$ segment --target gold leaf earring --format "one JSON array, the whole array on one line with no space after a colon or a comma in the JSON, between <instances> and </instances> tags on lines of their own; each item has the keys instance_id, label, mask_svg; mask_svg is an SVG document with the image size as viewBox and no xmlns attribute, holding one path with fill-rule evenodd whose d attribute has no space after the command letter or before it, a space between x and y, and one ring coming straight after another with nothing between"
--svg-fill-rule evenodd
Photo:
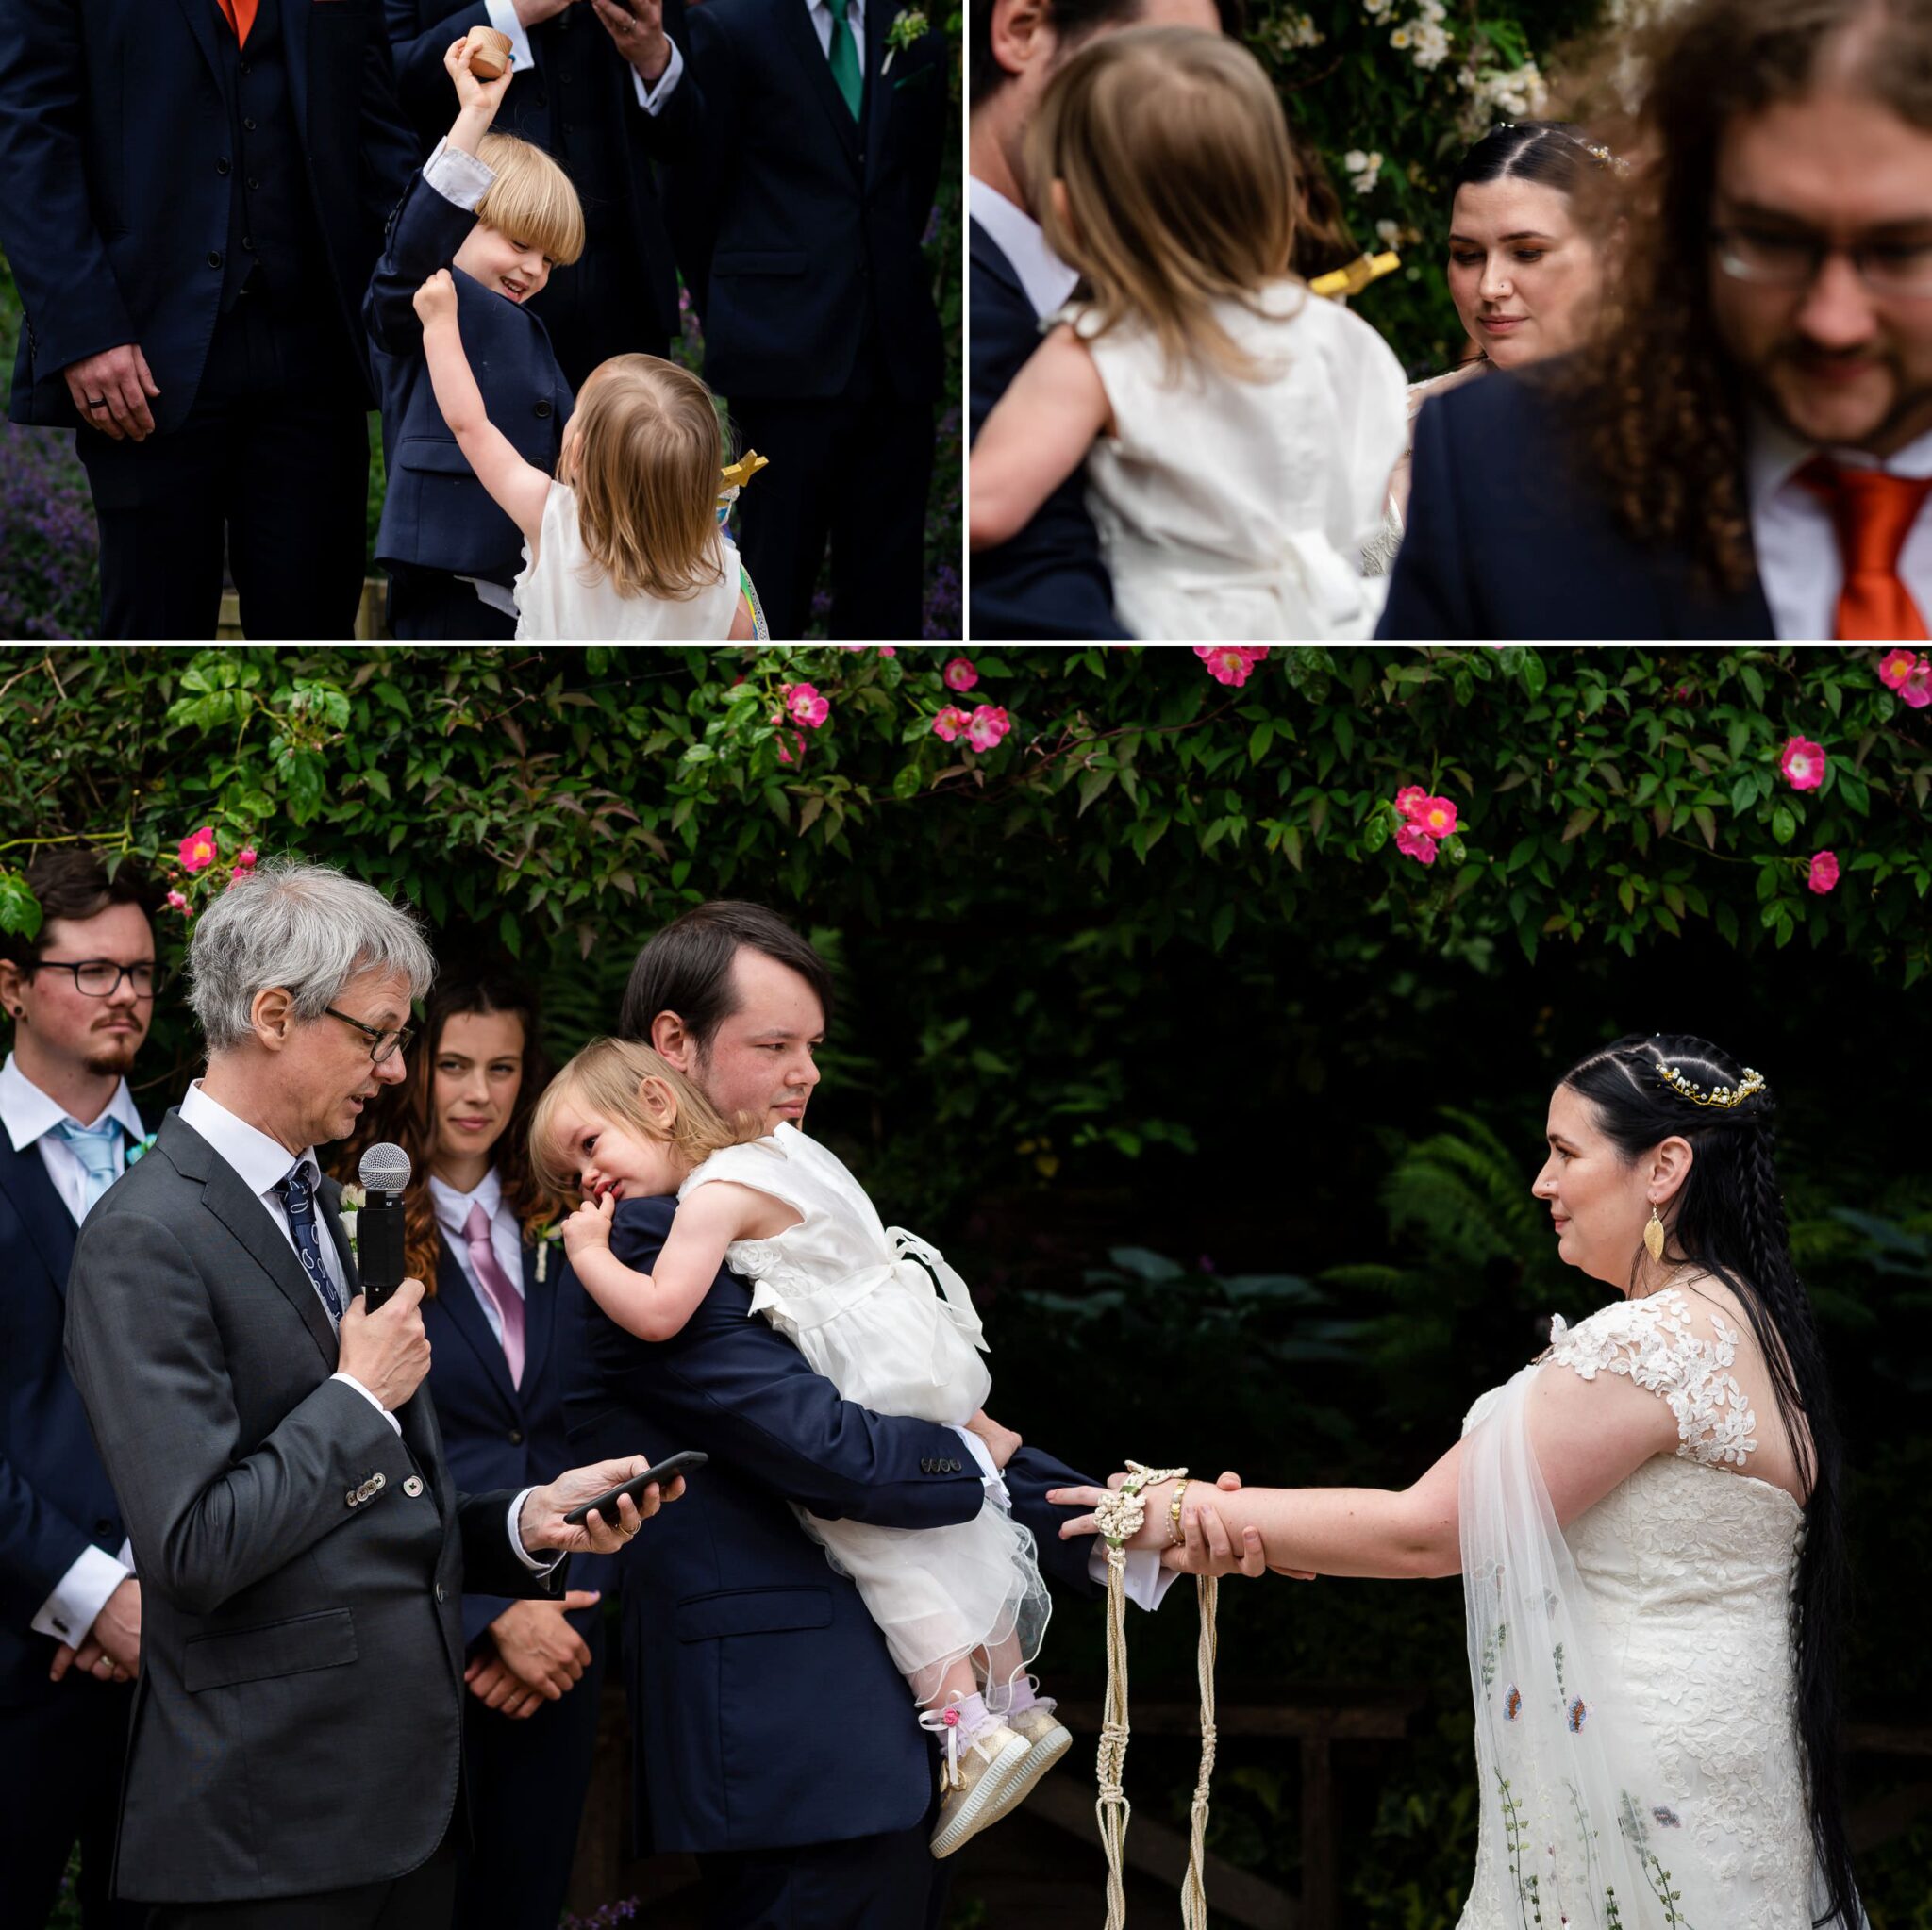
<instances>
[{"instance_id":1,"label":"gold leaf earring","mask_svg":"<svg viewBox=\"0 0 1932 1930\"><path fill-rule=\"evenodd\" d=\"M1657 1263L1662 1260L1666 1240L1666 1230L1654 1203L1650 1219L1643 1230L1643 1242L1653 1261Z\"/></svg>"}]
</instances>

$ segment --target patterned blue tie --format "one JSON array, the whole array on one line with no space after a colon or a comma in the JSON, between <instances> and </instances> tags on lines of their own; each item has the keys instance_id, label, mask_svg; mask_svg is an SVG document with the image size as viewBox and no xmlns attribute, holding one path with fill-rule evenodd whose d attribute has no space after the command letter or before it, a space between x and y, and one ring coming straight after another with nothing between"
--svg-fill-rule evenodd
<instances>
[{"instance_id":1,"label":"patterned blue tie","mask_svg":"<svg viewBox=\"0 0 1932 1930\"><path fill-rule=\"evenodd\" d=\"M70 1118L64 1119L52 1130L68 1145L84 1168L80 1218L84 1216L117 1179L123 1171L123 1128L118 1121L108 1117L86 1128Z\"/></svg>"},{"instance_id":2,"label":"patterned blue tie","mask_svg":"<svg viewBox=\"0 0 1932 1930\"><path fill-rule=\"evenodd\" d=\"M307 1160L299 1161L275 1189L284 1204L297 1254L308 1276L321 1297L333 1323L339 1325L343 1314L342 1305L324 1261L314 1206L317 1169Z\"/></svg>"}]
</instances>

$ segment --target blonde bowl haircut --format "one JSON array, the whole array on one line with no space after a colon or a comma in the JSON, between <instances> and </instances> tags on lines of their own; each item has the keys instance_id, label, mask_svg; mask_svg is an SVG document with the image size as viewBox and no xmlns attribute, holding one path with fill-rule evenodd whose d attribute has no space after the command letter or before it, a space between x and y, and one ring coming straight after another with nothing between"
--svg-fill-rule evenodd
<instances>
[{"instance_id":1,"label":"blonde bowl haircut","mask_svg":"<svg viewBox=\"0 0 1932 1930\"><path fill-rule=\"evenodd\" d=\"M641 1139L673 1145L694 1167L722 1148L763 1137L764 1125L757 1116L744 1111L727 1120L696 1086L645 1044L602 1037L589 1043L563 1067L539 1098L530 1122L529 1147L532 1169L541 1185L561 1198L578 1197L578 1166L556 1144L558 1109L571 1101ZM641 1090L646 1080L661 1081L672 1095L671 1118L645 1097Z\"/></svg>"},{"instance_id":2,"label":"blonde bowl haircut","mask_svg":"<svg viewBox=\"0 0 1932 1930\"><path fill-rule=\"evenodd\" d=\"M563 168L540 147L512 135L491 133L478 142L478 158L496 176L477 205L475 217L505 236L537 247L558 266L570 266L579 259L586 244L585 218L576 190Z\"/></svg>"},{"instance_id":3,"label":"blonde bowl haircut","mask_svg":"<svg viewBox=\"0 0 1932 1930\"><path fill-rule=\"evenodd\" d=\"M724 551L718 531L716 508L726 441L710 391L695 374L666 358L629 353L604 361L585 379L573 418L572 476L584 546L621 595L685 600L724 578Z\"/></svg>"},{"instance_id":4,"label":"blonde bowl haircut","mask_svg":"<svg viewBox=\"0 0 1932 1930\"><path fill-rule=\"evenodd\" d=\"M1205 361L1244 380L1268 374L1241 350L1213 313L1216 301L1234 300L1258 313L1260 291L1291 274L1297 188L1293 152L1281 103L1259 62L1243 46L1217 33L1173 27L1128 28L1095 40L1067 61L1046 89L1028 137L1028 178L1059 191L1037 195L1048 242L1079 275L1101 336L1131 321L1150 327L1162 349L1171 382L1189 361Z\"/></svg>"}]
</instances>

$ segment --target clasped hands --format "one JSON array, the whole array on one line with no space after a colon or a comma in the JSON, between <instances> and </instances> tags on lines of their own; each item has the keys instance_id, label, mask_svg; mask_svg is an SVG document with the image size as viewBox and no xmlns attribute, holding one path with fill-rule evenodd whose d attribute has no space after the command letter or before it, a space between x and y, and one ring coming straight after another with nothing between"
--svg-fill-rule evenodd
<instances>
[{"instance_id":1,"label":"clasped hands","mask_svg":"<svg viewBox=\"0 0 1932 1930\"><path fill-rule=\"evenodd\" d=\"M1270 1566L1260 1530L1252 1525L1233 1525L1222 1511L1229 1506L1214 1497L1238 1493L1242 1484L1238 1473L1224 1471L1211 1487L1199 1478L1190 1480L1181 1505L1182 1541L1173 1541L1171 1513L1176 1481L1156 1483L1141 1490L1145 1512L1141 1527L1124 1544L1127 1548L1158 1551L1163 1568L1200 1576L1243 1575L1255 1578L1269 1571L1300 1580L1314 1580L1312 1572ZM1051 1505L1094 1507L1106 1491L1090 1486L1049 1489L1045 1498ZM1062 1540L1099 1533L1098 1518L1091 1512L1065 1522L1058 1530ZM1108 1477L1108 1489L1118 1489L1129 1478L1122 1472Z\"/></svg>"},{"instance_id":2,"label":"clasped hands","mask_svg":"<svg viewBox=\"0 0 1932 1930\"><path fill-rule=\"evenodd\" d=\"M662 26L663 0L589 0L591 8L620 51L648 84L660 77L670 61L670 43ZM575 0L514 0L519 23L527 29L566 10Z\"/></svg>"}]
</instances>

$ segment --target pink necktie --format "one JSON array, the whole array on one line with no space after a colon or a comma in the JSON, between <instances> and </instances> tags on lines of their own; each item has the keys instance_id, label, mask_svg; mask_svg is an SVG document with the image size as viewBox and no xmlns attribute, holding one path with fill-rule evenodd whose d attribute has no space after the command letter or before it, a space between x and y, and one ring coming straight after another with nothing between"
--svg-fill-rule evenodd
<instances>
[{"instance_id":1,"label":"pink necktie","mask_svg":"<svg viewBox=\"0 0 1932 1930\"><path fill-rule=\"evenodd\" d=\"M501 1323L504 1350L512 1383L520 1388L525 1357L525 1309L522 1296L510 1286L491 1249L491 1220L479 1204L473 1204L463 1229L472 1265L483 1291L496 1310Z\"/></svg>"}]
</instances>

